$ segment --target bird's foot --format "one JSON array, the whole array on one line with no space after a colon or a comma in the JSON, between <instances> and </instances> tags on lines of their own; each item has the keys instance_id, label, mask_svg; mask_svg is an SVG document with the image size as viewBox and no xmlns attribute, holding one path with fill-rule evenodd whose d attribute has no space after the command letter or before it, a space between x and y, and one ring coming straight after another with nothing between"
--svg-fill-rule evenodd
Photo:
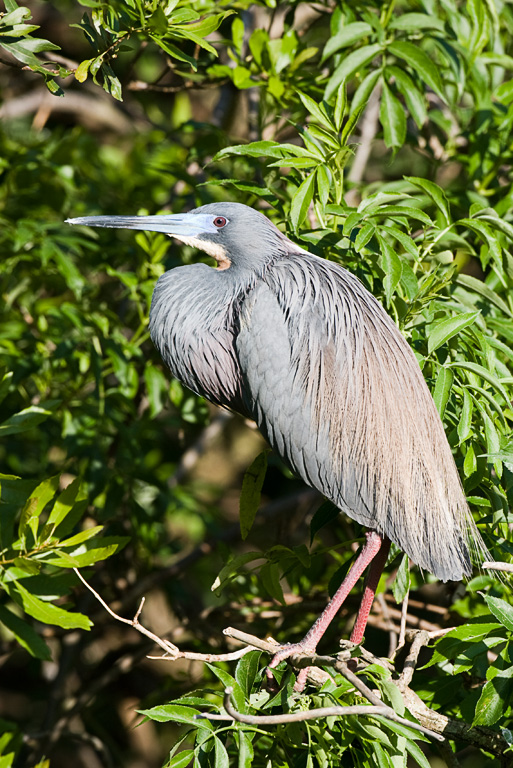
<instances>
[{"instance_id":1,"label":"bird's foot","mask_svg":"<svg viewBox=\"0 0 513 768\"><path fill-rule=\"evenodd\" d=\"M316 645L306 642L306 636L303 640L297 643L284 645L273 657L266 670L267 684L268 688L272 689L276 689L276 682L272 670L277 667L279 663L296 655L313 655L316 649ZM302 692L306 683L309 667L300 669L293 691Z\"/></svg>"}]
</instances>

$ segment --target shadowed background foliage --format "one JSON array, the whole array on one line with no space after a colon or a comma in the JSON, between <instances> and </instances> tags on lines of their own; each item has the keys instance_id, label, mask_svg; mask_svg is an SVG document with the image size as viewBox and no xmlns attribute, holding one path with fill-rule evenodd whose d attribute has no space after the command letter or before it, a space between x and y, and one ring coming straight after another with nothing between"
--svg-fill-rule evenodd
<instances>
[{"instance_id":1,"label":"shadowed background foliage","mask_svg":"<svg viewBox=\"0 0 513 768\"><path fill-rule=\"evenodd\" d=\"M366 637L366 647L382 656L393 650L401 605L411 580L408 627L459 627L420 657L430 668L416 672L411 685L428 707L485 730L485 751L458 738L441 751L382 721L342 719L259 729L193 721L197 708L218 710L236 664L151 661L154 644L112 619L80 584L72 568L77 567L114 610L131 618L144 594L143 624L188 650L220 652L228 648L221 629L230 625L282 641L298 639L346 573L362 533L288 473L249 423L213 408L171 381L148 337L148 309L154 284L165 269L206 257L157 234L68 228L63 219L82 215L178 212L217 200L234 200L258 207L301 246L346 265L381 300L412 345L441 413L471 507L495 559L511 562L513 336L512 55L513 13L501 0L281 3L132 0L125 2L31 2L24 8L9 0L0 19L0 289L0 485L1 767L18 766L162 766L366 766L432 765L485 766L508 765L513 617L510 588L483 572L466 585L439 585L393 551ZM342 678L298 700L284 676L286 694L274 701L261 688L262 659L252 655L238 665L237 706L276 712L362 700ZM403 709L387 670L376 664L367 678L398 711ZM339 634L351 626L357 594L322 643L327 653L337 651ZM239 524L239 496L246 468L255 460L241 498L243 541Z\"/></svg>"}]
</instances>

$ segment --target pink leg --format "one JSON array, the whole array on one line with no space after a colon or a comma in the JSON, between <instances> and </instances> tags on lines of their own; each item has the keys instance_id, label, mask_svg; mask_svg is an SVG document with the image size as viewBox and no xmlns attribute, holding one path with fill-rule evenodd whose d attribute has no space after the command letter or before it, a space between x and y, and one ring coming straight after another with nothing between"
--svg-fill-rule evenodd
<instances>
[{"instance_id":1,"label":"pink leg","mask_svg":"<svg viewBox=\"0 0 513 768\"><path fill-rule=\"evenodd\" d=\"M299 652L313 654L321 638L348 595L367 567L383 549L384 553L379 559L379 571L377 563L371 570L373 581L368 584L357 619L357 624L363 624L361 631L362 637L376 587L387 557L390 542L375 531L368 531L366 535L366 541L351 569L333 597L317 620L302 640L298 643L285 646L273 656L268 668L267 674L268 678L273 679L271 669L276 667L280 662ZM303 672L298 679L297 690L301 680L304 687L305 676ZM362 610L365 599L368 603L368 608L366 602L364 612Z\"/></svg>"},{"instance_id":2,"label":"pink leg","mask_svg":"<svg viewBox=\"0 0 513 768\"><path fill-rule=\"evenodd\" d=\"M352 643L359 644L362 642L369 614L373 603L376 590L388 556L391 543L389 539L384 538L380 549L374 558L371 564L362 599L350 639Z\"/></svg>"}]
</instances>

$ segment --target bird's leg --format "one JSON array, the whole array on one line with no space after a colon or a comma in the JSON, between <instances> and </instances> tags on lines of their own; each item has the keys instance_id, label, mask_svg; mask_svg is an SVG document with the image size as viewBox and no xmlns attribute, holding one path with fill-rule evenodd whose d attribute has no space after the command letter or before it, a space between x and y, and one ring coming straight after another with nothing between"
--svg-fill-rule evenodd
<instances>
[{"instance_id":1,"label":"bird's leg","mask_svg":"<svg viewBox=\"0 0 513 768\"><path fill-rule=\"evenodd\" d=\"M364 592L350 638L350 641L357 645L362 642L369 614L374 600L375 594L379 581L387 560L391 543L388 538L383 537L382 545L378 552L374 557L371 563L365 586Z\"/></svg>"},{"instance_id":2,"label":"bird's leg","mask_svg":"<svg viewBox=\"0 0 513 768\"><path fill-rule=\"evenodd\" d=\"M378 561L372 566L368 581L351 639L355 636L356 625L358 625L358 632L362 637L376 588L387 557L390 544L389 540L374 531L367 531L366 536L366 541L348 574L323 612L300 642L288 645L284 647L274 655L267 669L268 680L273 678L271 670L282 661L297 653L313 654L321 638L348 595L369 564L379 555ZM302 670L296 684L296 689L301 690L306 680L306 670Z\"/></svg>"}]
</instances>

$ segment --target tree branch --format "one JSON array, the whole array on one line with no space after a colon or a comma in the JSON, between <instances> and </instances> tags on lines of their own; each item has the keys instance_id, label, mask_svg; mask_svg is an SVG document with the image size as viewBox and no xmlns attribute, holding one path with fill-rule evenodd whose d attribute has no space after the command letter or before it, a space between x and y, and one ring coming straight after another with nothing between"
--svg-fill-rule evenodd
<instances>
[{"instance_id":1,"label":"tree branch","mask_svg":"<svg viewBox=\"0 0 513 768\"><path fill-rule=\"evenodd\" d=\"M72 568L78 577L111 616L118 621L128 625L150 639L163 649L166 654L162 657L156 657L161 659L172 660L181 659L195 660L207 662L216 662L237 660L252 650L249 646L230 653L220 654L203 654L194 652L182 651L175 645L169 641L158 636L140 624L139 619L145 600L144 596L133 619L127 619L114 612L97 592L88 583L83 577L77 568Z\"/></svg>"}]
</instances>

